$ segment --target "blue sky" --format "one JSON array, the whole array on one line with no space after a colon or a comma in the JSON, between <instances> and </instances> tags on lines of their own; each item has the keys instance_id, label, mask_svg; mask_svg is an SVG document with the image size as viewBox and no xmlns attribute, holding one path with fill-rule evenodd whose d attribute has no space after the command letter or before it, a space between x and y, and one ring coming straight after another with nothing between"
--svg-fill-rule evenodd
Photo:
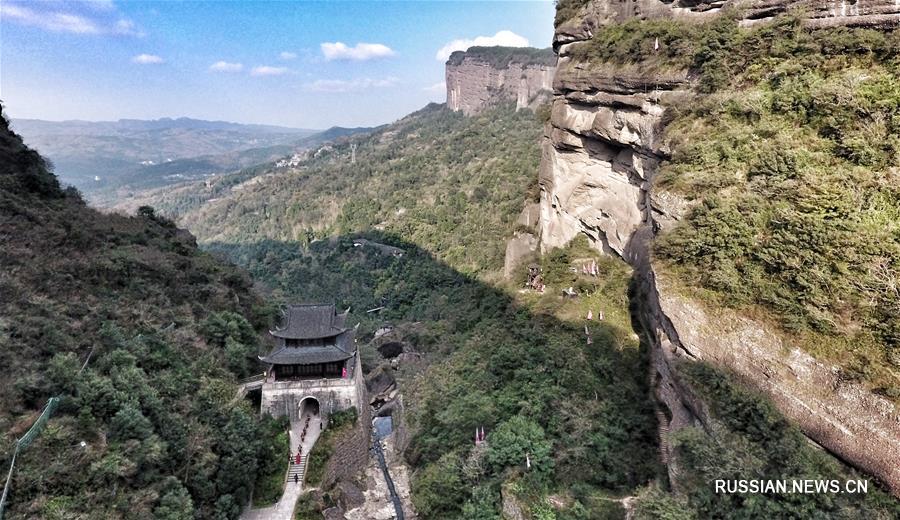
<instances>
[{"instance_id":1,"label":"blue sky","mask_svg":"<svg viewBox=\"0 0 900 520\"><path fill-rule=\"evenodd\" d=\"M495 42L546 47L552 40L553 1L499 2L276 2L125 1L95 0L82 2L3 0L0 4L0 98L12 118L111 120L122 118L188 117L311 128L371 125L392 121L433 101L444 102L444 65L438 51L465 46L479 37L478 44Z\"/></svg>"}]
</instances>

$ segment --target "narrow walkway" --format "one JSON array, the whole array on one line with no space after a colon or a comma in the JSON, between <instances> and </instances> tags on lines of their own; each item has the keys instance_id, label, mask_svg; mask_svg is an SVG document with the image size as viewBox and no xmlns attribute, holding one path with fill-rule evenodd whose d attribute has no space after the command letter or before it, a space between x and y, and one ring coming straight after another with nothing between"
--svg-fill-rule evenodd
<instances>
[{"instance_id":1,"label":"narrow walkway","mask_svg":"<svg viewBox=\"0 0 900 520\"><path fill-rule=\"evenodd\" d=\"M284 492L278 502L272 506L256 509L246 509L241 516L241 520L292 520L294 508L297 500L302 493L304 484L294 484L291 472L286 482ZM320 427L321 419L319 415L307 414L299 420L291 422L290 441L291 453L296 454L306 417L310 415L310 421L306 437L303 443L303 458L304 470L307 458L321 431ZM283 454L285 461L288 454Z\"/></svg>"}]
</instances>

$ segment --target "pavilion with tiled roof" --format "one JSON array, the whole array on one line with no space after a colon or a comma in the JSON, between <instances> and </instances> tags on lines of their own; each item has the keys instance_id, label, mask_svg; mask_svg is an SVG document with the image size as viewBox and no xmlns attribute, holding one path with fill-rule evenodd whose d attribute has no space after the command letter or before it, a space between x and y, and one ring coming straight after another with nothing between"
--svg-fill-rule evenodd
<instances>
[{"instance_id":1,"label":"pavilion with tiled roof","mask_svg":"<svg viewBox=\"0 0 900 520\"><path fill-rule=\"evenodd\" d=\"M289 305L285 310L283 324L269 333L275 338L276 346L268 355L259 357L260 361L270 366L269 375L276 381L325 378L339 378L346 375L354 369L356 355L355 330L345 326L349 310L339 314L333 304Z\"/></svg>"}]
</instances>

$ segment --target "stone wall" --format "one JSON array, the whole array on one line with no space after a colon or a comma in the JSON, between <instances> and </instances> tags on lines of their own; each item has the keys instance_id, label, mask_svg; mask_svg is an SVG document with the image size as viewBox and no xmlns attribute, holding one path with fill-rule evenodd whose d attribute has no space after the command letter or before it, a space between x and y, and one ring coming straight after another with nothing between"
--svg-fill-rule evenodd
<instances>
[{"instance_id":1,"label":"stone wall","mask_svg":"<svg viewBox=\"0 0 900 520\"><path fill-rule=\"evenodd\" d=\"M261 405L260 410L262 414L269 414L274 417L287 416L292 420L299 419L299 405L306 397L313 397L319 402L321 415L325 420L333 412L355 407L359 410L364 407L368 407L359 356L356 355L355 365L348 378L342 379L322 379L295 381L283 381L265 382L262 387Z\"/></svg>"},{"instance_id":2,"label":"stone wall","mask_svg":"<svg viewBox=\"0 0 900 520\"><path fill-rule=\"evenodd\" d=\"M501 66L476 54L467 53L463 56L456 55L446 65L447 106L454 111L461 111L466 115L473 115L499 102L516 101L516 109L533 108L550 99L554 67L550 65L526 63L512 61Z\"/></svg>"},{"instance_id":3,"label":"stone wall","mask_svg":"<svg viewBox=\"0 0 900 520\"><path fill-rule=\"evenodd\" d=\"M560 56L553 84L554 96L550 122L546 127L539 181L541 188L539 235L542 251L565 244L580 233L586 235L597 250L622 257L633 265L639 278L640 319L652 339L651 374L656 396L666 410L659 414L662 458L669 468L670 479L677 490L677 462L669 448L669 433L704 421L703 403L678 379L678 361L702 360L735 373L744 382L769 396L782 413L798 424L806 435L841 458L886 482L895 494L900 494L900 413L892 403L855 384L840 381L838 367L818 360L787 344L765 325L726 311L712 315L698 303L680 295L651 264L650 245L657 232L672 225L683 216L690 205L675 194L654 190L652 181L659 163L671 154L661 142L661 105L688 102L687 75L679 72L647 78L634 66L591 66L573 61L568 52L570 43L590 38L594 27L632 17L711 16L729 2L693 3L640 0L632 2L591 1L582 10L582 16L560 24L554 42ZM838 22L850 25L894 26L900 21L900 4L861 0L845 17L836 17L817 7L807 14L815 24ZM741 4L750 7L748 21L764 18L760 13L774 13L798 2L750 0Z\"/></svg>"},{"instance_id":4,"label":"stone wall","mask_svg":"<svg viewBox=\"0 0 900 520\"><path fill-rule=\"evenodd\" d=\"M365 469L369 461L371 441L371 431L372 419L370 409L367 403L358 409L359 413L358 419L354 428L344 432L334 439L334 449L325 469L322 485L322 489L329 489L341 480L355 480Z\"/></svg>"}]
</instances>

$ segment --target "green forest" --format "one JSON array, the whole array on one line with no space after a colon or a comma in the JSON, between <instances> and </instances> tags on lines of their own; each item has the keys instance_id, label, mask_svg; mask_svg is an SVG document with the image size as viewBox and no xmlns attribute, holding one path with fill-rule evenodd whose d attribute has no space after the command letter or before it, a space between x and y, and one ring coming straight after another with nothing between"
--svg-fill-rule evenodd
<instances>
[{"instance_id":1,"label":"green forest","mask_svg":"<svg viewBox=\"0 0 900 520\"><path fill-rule=\"evenodd\" d=\"M2 455L4 473L9 466L15 442L31 426L50 397L60 397L58 408L33 443L18 455L4 518L91 519L101 518L234 519L249 496L257 475L274 456L273 446L281 426L270 420L260 421L248 405L235 401L235 381L250 370L248 357L257 354L258 330L269 326L273 313L252 289L247 274L200 251L191 236L147 208L135 217L105 215L86 207L76 190L62 189L45 160L26 147L3 118L0 133L0 266L0 389L0 424L4 433Z\"/></svg>"},{"instance_id":2,"label":"green forest","mask_svg":"<svg viewBox=\"0 0 900 520\"><path fill-rule=\"evenodd\" d=\"M539 140L542 125L531 111L514 111L510 104L471 118L452 112L442 105L431 105L367 136L350 138L321 149L294 168L278 169L269 164L220 178L210 184L194 183L150 197L148 203L193 231L202 242L242 243L264 239L305 242L325 237L375 229L395 234L430 251L460 271L475 274L502 266L505 241L526 198L537 199L537 170L540 158ZM351 143L356 145L356 163L351 162Z\"/></svg>"}]
</instances>

